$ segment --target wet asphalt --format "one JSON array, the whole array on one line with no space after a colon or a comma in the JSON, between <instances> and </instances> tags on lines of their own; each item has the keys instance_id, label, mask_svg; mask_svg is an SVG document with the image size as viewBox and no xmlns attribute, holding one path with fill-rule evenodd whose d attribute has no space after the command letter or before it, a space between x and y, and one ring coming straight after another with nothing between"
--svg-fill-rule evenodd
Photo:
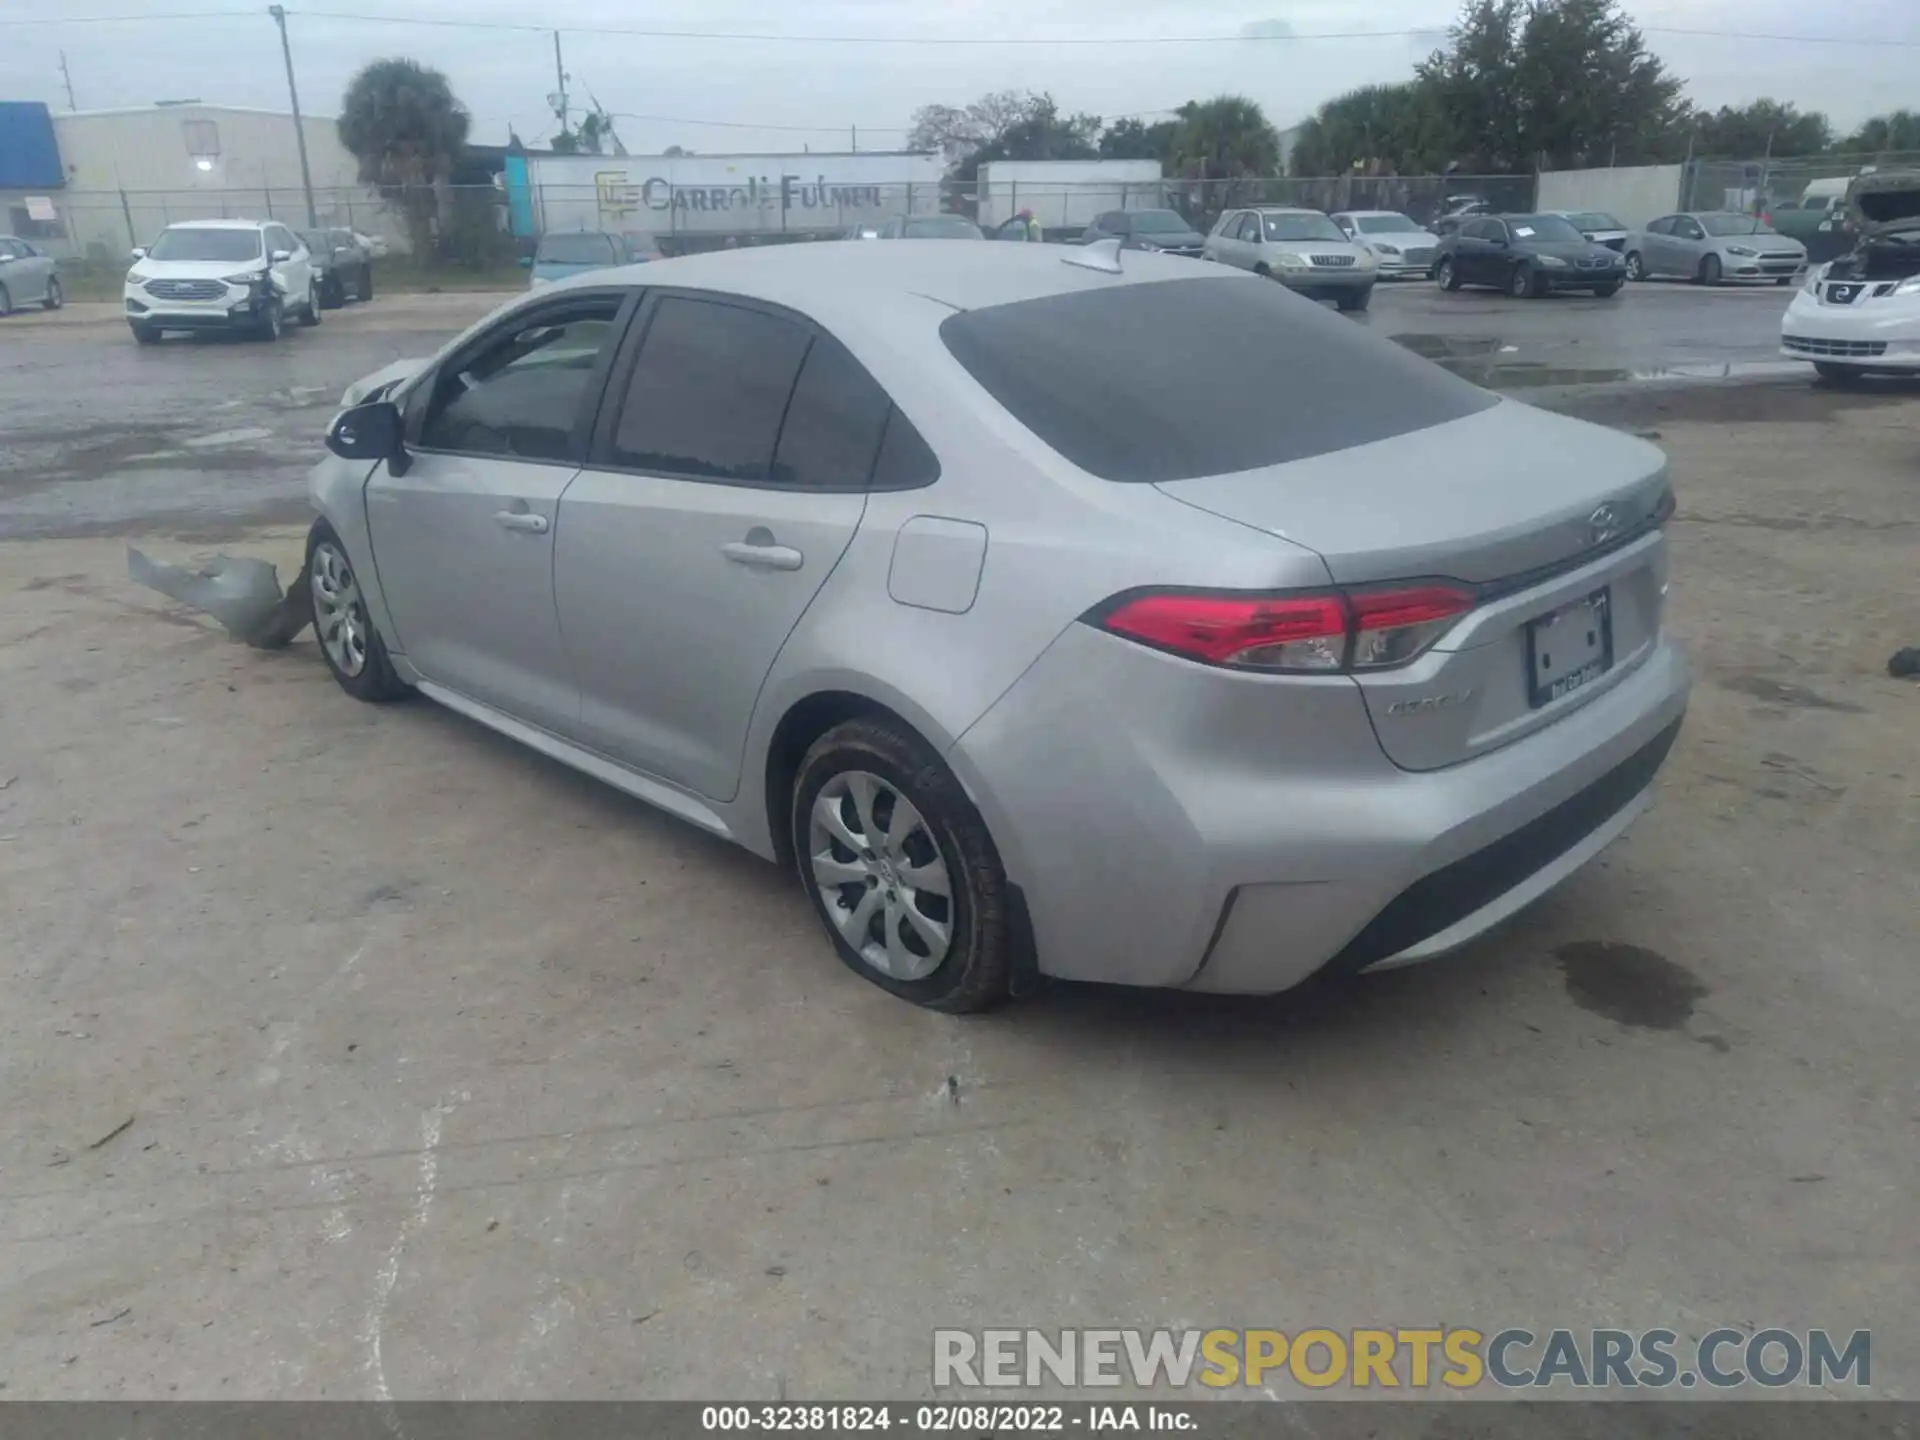
<instances>
[{"instance_id":1,"label":"wet asphalt","mask_svg":"<svg viewBox=\"0 0 1920 1440\"><path fill-rule=\"evenodd\" d=\"M306 515L305 473L318 455L320 434L346 384L400 357L427 355L506 296L385 296L327 314L319 330L295 329L273 344L223 337L171 337L159 347L137 346L110 306L73 306L59 316L17 315L0 322L0 540L160 531L215 544L251 524L298 520ZM1570 295L1523 302L1491 292L1442 293L1422 282L1379 286L1370 312L1355 321L1481 384L1554 404L1607 388L1713 381L1800 383L1807 369L1778 359L1779 315L1794 293L1790 288L1704 290L1682 285L1634 285L1609 301Z\"/></svg>"}]
</instances>

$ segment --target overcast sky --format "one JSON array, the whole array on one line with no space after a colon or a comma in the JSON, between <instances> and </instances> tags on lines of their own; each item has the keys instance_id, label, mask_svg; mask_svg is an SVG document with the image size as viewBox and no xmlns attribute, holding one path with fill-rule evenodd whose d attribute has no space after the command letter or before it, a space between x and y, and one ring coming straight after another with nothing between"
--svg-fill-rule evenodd
<instances>
[{"instance_id":1,"label":"overcast sky","mask_svg":"<svg viewBox=\"0 0 1920 1440\"><path fill-rule=\"evenodd\" d=\"M303 108L332 116L350 74L369 59L405 54L443 69L474 116L474 140L503 143L510 123L532 144L555 128L546 98L555 87L551 38L536 33L325 18L320 10L398 12L412 17L521 23L563 17L568 25L793 34L1068 40L1101 37L1249 36L1221 44L894 45L662 39L569 32L562 40L576 100L590 92L607 110L671 119L620 119L617 130L634 154L678 144L703 153L845 148L855 125L861 150L898 147L914 108L935 101L959 105L990 89L1049 90L1065 109L1113 116L1162 110L1225 90L1252 96L1278 126L1294 124L1327 99L1358 84L1405 79L1458 12L1454 0L816 0L804 6L767 0L572 0L546 7L500 0L311 0L312 12L288 5ZM287 100L275 29L262 4L239 11L232 0L0 0L0 99L36 99L67 108L58 62L64 49L80 109L112 108L180 98L284 110ZM1856 0L1826 8L1800 0L1628 0L1640 25L1797 35L1852 34L1875 43L1841 45L1648 34L1696 103L1713 106L1769 95L1828 112L1841 129L1897 106L1920 107L1920 50L1885 43L1920 45L1920 0ZM70 17L231 10L231 17L82 25ZM1357 38L1299 38L1358 30Z\"/></svg>"}]
</instances>

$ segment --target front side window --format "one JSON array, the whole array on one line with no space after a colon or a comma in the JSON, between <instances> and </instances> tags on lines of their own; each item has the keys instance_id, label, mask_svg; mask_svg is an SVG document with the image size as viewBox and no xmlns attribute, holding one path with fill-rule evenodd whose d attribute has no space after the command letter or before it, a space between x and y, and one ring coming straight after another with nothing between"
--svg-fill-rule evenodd
<instances>
[{"instance_id":1,"label":"front side window","mask_svg":"<svg viewBox=\"0 0 1920 1440\"><path fill-rule=\"evenodd\" d=\"M262 234L259 230L203 227L172 227L162 233L150 250L150 258L159 261L201 261L240 262L258 259L262 256Z\"/></svg>"},{"instance_id":2,"label":"front side window","mask_svg":"<svg viewBox=\"0 0 1920 1440\"><path fill-rule=\"evenodd\" d=\"M793 321L736 305L672 296L659 300L633 370L613 439L612 462L617 466L746 484L769 484L781 424L812 337L807 329Z\"/></svg>"},{"instance_id":3,"label":"front side window","mask_svg":"<svg viewBox=\"0 0 1920 1440\"><path fill-rule=\"evenodd\" d=\"M1238 238L1247 241L1258 241L1261 233L1260 219L1257 215L1249 214L1242 217L1239 228Z\"/></svg>"},{"instance_id":4,"label":"front side window","mask_svg":"<svg viewBox=\"0 0 1920 1440\"><path fill-rule=\"evenodd\" d=\"M473 351L454 360L435 382L416 443L423 449L566 463L575 457L573 437L593 384L600 355L612 334L621 301L610 296L515 321Z\"/></svg>"},{"instance_id":5,"label":"front side window","mask_svg":"<svg viewBox=\"0 0 1920 1440\"><path fill-rule=\"evenodd\" d=\"M1674 233L1681 238L1696 240L1704 238L1704 233L1700 225L1690 218L1683 218L1675 222Z\"/></svg>"},{"instance_id":6,"label":"front side window","mask_svg":"<svg viewBox=\"0 0 1920 1440\"><path fill-rule=\"evenodd\" d=\"M1646 228L1648 233L1658 235L1669 235L1673 233L1675 221L1675 217L1661 217L1649 223Z\"/></svg>"}]
</instances>

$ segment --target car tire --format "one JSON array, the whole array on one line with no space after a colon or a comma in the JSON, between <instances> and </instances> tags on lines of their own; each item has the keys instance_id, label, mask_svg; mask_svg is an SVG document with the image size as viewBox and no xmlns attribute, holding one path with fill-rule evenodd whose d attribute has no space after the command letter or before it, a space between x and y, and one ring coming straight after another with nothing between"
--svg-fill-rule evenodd
<instances>
[{"instance_id":1,"label":"car tire","mask_svg":"<svg viewBox=\"0 0 1920 1440\"><path fill-rule=\"evenodd\" d=\"M307 301L301 315L301 323L308 328L318 327L322 322L321 303L317 288L310 283Z\"/></svg>"},{"instance_id":2,"label":"car tire","mask_svg":"<svg viewBox=\"0 0 1920 1440\"><path fill-rule=\"evenodd\" d=\"M1625 271L1627 280L1638 282L1646 279L1642 257L1639 251L1629 251L1625 258Z\"/></svg>"},{"instance_id":3,"label":"car tire","mask_svg":"<svg viewBox=\"0 0 1920 1440\"><path fill-rule=\"evenodd\" d=\"M1516 266L1509 283L1509 292L1515 298L1528 299L1537 298L1541 292L1540 282L1531 266L1523 263Z\"/></svg>"},{"instance_id":4,"label":"car tire","mask_svg":"<svg viewBox=\"0 0 1920 1440\"><path fill-rule=\"evenodd\" d=\"M344 287L336 274L329 274L322 285L322 303L328 308L342 308L345 303Z\"/></svg>"},{"instance_id":5,"label":"car tire","mask_svg":"<svg viewBox=\"0 0 1920 1440\"><path fill-rule=\"evenodd\" d=\"M1697 278L1698 284L1711 287L1720 284L1723 277L1723 268L1717 256L1710 254L1702 259Z\"/></svg>"},{"instance_id":6,"label":"car tire","mask_svg":"<svg viewBox=\"0 0 1920 1440\"><path fill-rule=\"evenodd\" d=\"M63 289L58 277L49 277L46 294L42 302L43 308L48 311L55 311L61 309L64 303Z\"/></svg>"},{"instance_id":7,"label":"car tire","mask_svg":"<svg viewBox=\"0 0 1920 1440\"><path fill-rule=\"evenodd\" d=\"M1796 277L1792 276L1781 276L1776 278L1775 283L1777 287L1783 287L1793 283Z\"/></svg>"},{"instance_id":8,"label":"car tire","mask_svg":"<svg viewBox=\"0 0 1920 1440\"><path fill-rule=\"evenodd\" d=\"M158 344L161 339L161 332L153 326L141 323L129 322L130 330L137 343L144 345Z\"/></svg>"},{"instance_id":9,"label":"car tire","mask_svg":"<svg viewBox=\"0 0 1920 1440\"><path fill-rule=\"evenodd\" d=\"M1009 995L1017 943L1007 879L983 819L953 774L926 742L892 717L874 716L843 722L816 739L801 762L792 792L789 825L797 872L835 951L855 973L900 998L928 1009L957 1014L989 1008ZM901 826L900 804L912 809L897 843L888 838Z\"/></svg>"},{"instance_id":10,"label":"car tire","mask_svg":"<svg viewBox=\"0 0 1920 1440\"><path fill-rule=\"evenodd\" d=\"M1828 361L1814 361L1814 368L1819 379L1831 385L1844 386L1853 384L1864 378L1866 371L1861 367L1844 365Z\"/></svg>"},{"instance_id":11,"label":"car tire","mask_svg":"<svg viewBox=\"0 0 1920 1440\"><path fill-rule=\"evenodd\" d=\"M325 519L315 521L309 532L303 581L308 585L313 607L313 626L323 660L336 681L350 696L367 703L386 703L406 697L412 690L396 673L380 635L373 624L346 551L336 532Z\"/></svg>"},{"instance_id":12,"label":"car tire","mask_svg":"<svg viewBox=\"0 0 1920 1440\"><path fill-rule=\"evenodd\" d=\"M1336 304L1339 310L1346 313L1364 312L1368 309L1374 288L1370 286L1354 294L1343 294L1336 297Z\"/></svg>"},{"instance_id":13,"label":"car tire","mask_svg":"<svg viewBox=\"0 0 1920 1440\"><path fill-rule=\"evenodd\" d=\"M0 317L4 317L10 314L12 309L10 293L5 285L0 285Z\"/></svg>"},{"instance_id":14,"label":"car tire","mask_svg":"<svg viewBox=\"0 0 1920 1440\"><path fill-rule=\"evenodd\" d=\"M274 342L281 338L284 328L284 307L277 298L269 298L255 324L255 338L265 342Z\"/></svg>"},{"instance_id":15,"label":"car tire","mask_svg":"<svg viewBox=\"0 0 1920 1440\"><path fill-rule=\"evenodd\" d=\"M1438 288L1448 292L1456 292L1462 287L1453 262L1449 259L1442 259L1436 265L1433 272L1433 277Z\"/></svg>"},{"instance_id":16,"label":"car tire","mask_svg":"<svg viewBox=\"0 0 1920 1440\"><path fill-rule=\"evenodd\" d=\"M1621 282L1617 281L1595 287L1593 293L1597 298L1608 299L1618 294L1622 287Z\"/></svg>"},{"instance_id":17,"label":"car tire","mask_svg":"<svg viewBox=\"0 0 1920 1440\"><path fill-rule=\"evenodd\" d=\"M358 299L363 303L371 300L374 294L373 273L370 263L362 267L358 291Z\"/></svg>"}]
</instances>

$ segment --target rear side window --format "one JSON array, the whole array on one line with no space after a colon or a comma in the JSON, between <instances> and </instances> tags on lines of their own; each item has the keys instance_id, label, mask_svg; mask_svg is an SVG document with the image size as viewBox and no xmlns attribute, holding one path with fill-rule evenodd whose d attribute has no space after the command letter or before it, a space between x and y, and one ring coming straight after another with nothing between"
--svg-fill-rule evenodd
<instances>
[{"instance_id":1,"label":"rear side window","mask_svg":"<svg viewBox=\"0 0 1920 1440\"><path fill-rule=\"evenodd\" d=\"M646 333L614 436L612 461L618 466L751 484L768 482L783 419L812 336L803 326L760 311L706 301L669 297L660 301Z\"/></svg>"},{"instance_id":2,"label":"rear side window","mask_svg":"<svg viewBox=\"0 0 1920 1440\"><path fill-rule=\"evenodd\" d=\"M1497 404L1496 397L1278 286L1254 279L1207 278L1117 285L957 313L943 321L939 333L951 354L1000 405L1063 457L1100 478L1124 483L1155 483L1255 469L1357 446L1455 420Z\"/></svg>"},{"instance_id":3,"label":"rear side window","mask_svg":"<svg viewBox=\"0 0 1920 1440\"><path fill-rule=\"evenodd\" d=\"M868 483L890 410L889 400L840 343L822 336L814 340L801 369L780 431L771 477L776 485L812 490L863 489Z\"/></svg>"}]
</instances>

